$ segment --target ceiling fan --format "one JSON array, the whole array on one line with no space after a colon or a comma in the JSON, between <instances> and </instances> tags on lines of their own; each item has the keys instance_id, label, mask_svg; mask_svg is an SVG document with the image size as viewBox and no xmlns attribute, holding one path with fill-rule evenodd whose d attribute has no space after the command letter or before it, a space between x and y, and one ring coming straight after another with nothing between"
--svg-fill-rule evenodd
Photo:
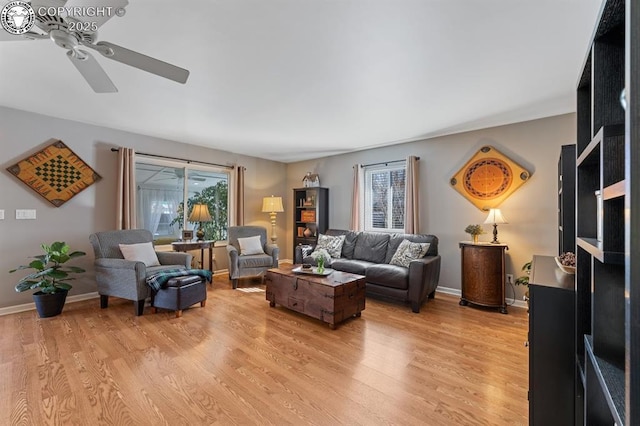
<instances>
[{"instance_id":1,"label":"ceiling fan","mask_svg":"<svg viewBox=\"0 0 640 426\"><path fill-rule=\"evenodd\" d=\"M27 39L33 40L50 39L58 46L67 50L67 56L94 91L98 93L113 93L118 91L114 84L95 58L86 49L94 50L107 58L183 84L187 81L189 74L188 70L105 41L98 41L97 29L114 15L123 16L128 0L33 0L29 2L0 0L0 11L3 19L14 19L13 23L23 25L30 16L24 16L25 4L29 5L35 19L31 28L22 34L15 35L0 27L0 41Z\"/></svg>"}]
</instances>

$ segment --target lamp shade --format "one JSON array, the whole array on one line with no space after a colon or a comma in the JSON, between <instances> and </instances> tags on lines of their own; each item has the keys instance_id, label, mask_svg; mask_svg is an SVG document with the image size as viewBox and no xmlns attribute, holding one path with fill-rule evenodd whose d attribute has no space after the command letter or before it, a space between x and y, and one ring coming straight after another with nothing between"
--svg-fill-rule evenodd
<instances>
[{"instance_id":1,"label":"lamp shade","mask_svg":"<svg viewBox=\"0 0 640 426\"><path fill-rule=\"evenodd\" d=\"M489 213L484 223L487 224L506 224L508 223L506 219L502 214L500 210L501 209L490 209Z\"/></svg>"},{"instance_id":2,"label":"lamp shade","mask_svg":"<svg viewBox=\"0 0 640 426\"><path fill-rule=\"evenodd\" d=\"M210 222L213 220L209 212L207 204L195 204L192 208L191 213L189 217L189 222Z\"/></svg>"},{"instance_id":3,"label":"lamp shade","mask_svg":"<svg viewBox=\"0 0 640 426\"><path fill-rule=\"evenodd\" d=\"M283 204L282 201L282 197L276 197L272 195L271 197L264 197L263 199L262 212L270 213L271 212L284 212Z\"/></svg>"}]
</instances>

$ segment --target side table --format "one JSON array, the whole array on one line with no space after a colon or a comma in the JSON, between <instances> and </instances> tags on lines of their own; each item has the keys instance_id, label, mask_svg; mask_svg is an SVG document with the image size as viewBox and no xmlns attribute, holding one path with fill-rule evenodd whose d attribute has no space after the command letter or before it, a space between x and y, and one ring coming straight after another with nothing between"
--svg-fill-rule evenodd
<instances>
[{"instance_id":1,"label":"side table","mask_svg":"<svg viewBox=\"0 0 640 426\"><path fill-rule=\"evenodd\" d=\"M213 262L215 258L213 254L213 249L215 244L215 240L206 240L204 241L192 241L188 242L184 241L176 242L171 243L173 250L180 252L185 252L193 250L200 249L201 253L201 265L204 265L204 250L208 248L209 258L209 269L213 274Z\"/></svg>"},{"instance_id":2,"label":"side table","mask_svg":"<svg viewBox=\"0 0 640 426\"><path fill-rule=\"evenodd\" d=\"M460 242L461 256L461 269L462 281L461 290L462 296L459 304L465 306L470 303L487 307L495 307L500 308L500 313L507 314L505 298L505 283L506 279L505 268L505 251L509 249L507 244Z\"/></svg>"}]
</instances>

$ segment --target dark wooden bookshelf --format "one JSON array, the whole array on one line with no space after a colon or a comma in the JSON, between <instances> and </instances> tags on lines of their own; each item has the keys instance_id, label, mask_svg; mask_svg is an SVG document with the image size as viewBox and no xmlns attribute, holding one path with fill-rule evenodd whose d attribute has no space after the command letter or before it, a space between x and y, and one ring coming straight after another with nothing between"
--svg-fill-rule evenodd
<instances>
[{"instance_id":1,"label":"dark wooden bookshelf","mask_svg":"<svg viewBox=\"0 0 640 426\"><path fill-rule=\"evenodd\" d=\"M640 424L640 227L640 140L640 91L637 80L640 70L640 3L635 0L605 0L602 6L577 85L576 200L576 251L577 255L575 309L576 353L576 400L583 399L581 407L577 408L586 417L576 416L576 424ZM620 101L623 88L626 92L626 110Z\"/></svg>"},{"instance_id":2,"label":"dark wooden bookshelf","mask_svg":"<svg viewBox=\"0 0 640 426\"><path fill-rule=\"evenodd\" d=\"M318 234L326 232L328 228L328 215L329 209L328 188L317 187L293 188L294 212L293 244L294 250L297 245L316 245ZM304 231L308 229L309 236L304 236Z\"/></svg>"},{"instance_id":3,"label":"dark wooden bookshelf","mask_svg":"<svg viewBox=\"0 0 640 426\"><path fill-rule=\"evenodd\" d=\"M558 255L567 252L575 252L576 248L575 227L575 185L576 163L576 145L562 145L560 156L558 163Z\"/></svg>"}]
</instances>

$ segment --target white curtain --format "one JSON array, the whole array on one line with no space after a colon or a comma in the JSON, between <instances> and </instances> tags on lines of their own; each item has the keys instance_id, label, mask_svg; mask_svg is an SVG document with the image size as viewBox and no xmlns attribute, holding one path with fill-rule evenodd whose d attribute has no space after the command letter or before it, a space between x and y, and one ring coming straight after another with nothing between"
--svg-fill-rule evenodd
<instances>
[{"instance_id":1,"label":"white curtain","mask_svg":"<svg viewBox=\"0 0 640 426\"><path fill-rule=\"evenodd\" d=\"M177 208L183 197L183 192L175 189L166 189L140 188L138 192L139 216L140 226L148 230L154 235L156 234L161 217L165 211L170 215L172 221L177 215Z\"/></svg>"},{"instance_id":2,"label":"white curtain","mask_svg":"<svg viewBox=\"0 0 640 426\"><path fill-rule=\"evenodd\" d=\"M404 223L405 233L419 233L419 186L418 163L419 158L415 156L409 156L406 161L405 188L405 214Z\"/></svg>"},{"instance_id":3,"label":"white curtain","mask_svg":"<svg viewBox=\"0 0 640 426\"><path fill-rule=\"evenodd\" d=\"M120 147L118 151L118 169L117 202L116 229L133 229L137 228L136 215L136 191L135 168L135 151L131 148Z\"/></svg>"}]
</instances>

